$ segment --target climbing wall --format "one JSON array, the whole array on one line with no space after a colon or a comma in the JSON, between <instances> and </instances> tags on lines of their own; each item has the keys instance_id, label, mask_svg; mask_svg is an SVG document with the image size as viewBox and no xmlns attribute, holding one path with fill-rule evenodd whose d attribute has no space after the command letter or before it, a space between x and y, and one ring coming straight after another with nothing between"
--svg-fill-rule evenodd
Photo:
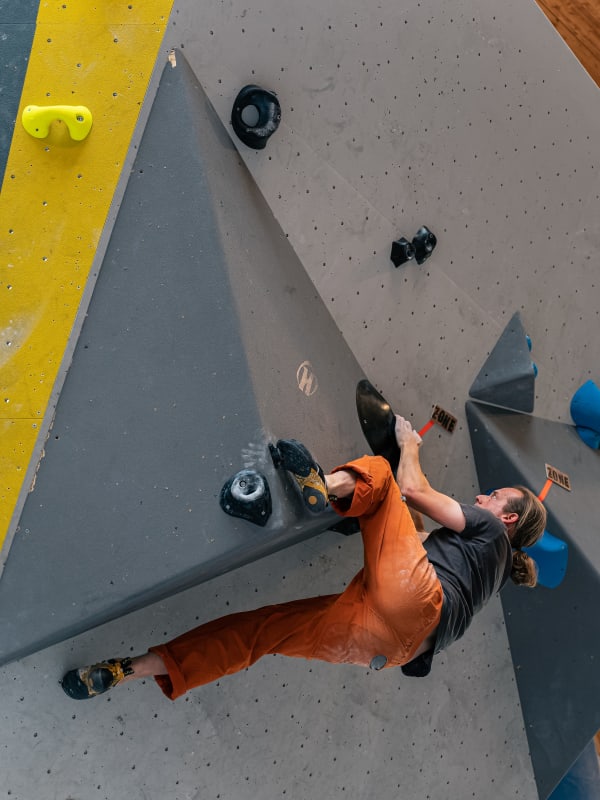
<instances>
[{"instance_id":1,"label":"climbing wall","mask_svg":"<svg viewBox=\"0 0 600 800\"><path fill-rule=\"evenodd\" d=\"M276 471L267 446L283 436L301 438L328 467L353 456L363 444L353 399L362 372L247 172L191 70L181 57L177 68L166 64L116 221L38 471L35 491L29 495L0 585L0 662L14 659L322 531L339 520L331 509L319 516L307 512L285 473ZM272 513L258 524L225 514L218 503L222 486L244 467L264 474L272 501ZM170 115L174 110L181 124L172 133Z\"/></svg>"},{"instance_id":2,"label":"climbing wall","mask_svg":"<svg viewBox=\"0 0 600 800\"><path fill-rule=\"evenodd\" d=\"M482 491L488 491L503 485L526 485L537 494L544 486L547 463L553 468L549 474L567 476L569 482L552 482L545 499L548 515L547 530L562 541L568 552L565 574L558 584L551 587L541 586L531 591L509 584L502 592L506 623L534 769L540 797L547 797L600 727L600 716L597 703L589 701L600 694L600 682L596 665L599 655L600 625L593 611L600 595L600 549L596 532L596 499L600 476L599 452L584 444L577 434L574 426L479 403L468 402L467 412L476 465Z\"/></svg>"},{"instance_id":3,"label":"climbing wall","mask_svg":"<svg viewBox=\"0 0 600 800\"><path fill-rule=\"evenodd\" d=\"M177 568L156 582L157 558L168 570L180 543L200 530L210 548L206 509L228 533L231 521L215 511L220 483L281 424L292 425L331 455L361 446L351 411L339 412L357 375L368 377L420 429L438 407L455 425L434 425L425 435L422 461L434 485L467 501L479 488L464 412L466 395L516 310L533 345L535 414L568 423L570 397L587 378L599 379L597 269L600 116L597 89L533 1L399 3L385 0L370 8L357 1L222 3L111 3L41 3L19 110L29 103L87 103L95 123L86 141L74 145L56 125L47 141L28 137L16 116L0 202L2 243L9 257L2 267L3 327L4 442L1 467L5 542L14 541L1 582L10 659L210 576ZM328 692L314 701L321 737L337 751L326 756L321 746L299 770L295 794L313 794L312 774L325 775L327 794L361 783L365 797L403 788L416 796L488 796L490 786L501 786L504 797L537 795L500 601L489 605L463 642L438 660L438 673L415 689L397 684L373 690L362 676L315 670ZM246 250L255 268L264 243L246 227L256 214L280 258L263 272L273 283L230 284L241 346L227 356L240 374L242 414L223 438L219 421L203 429L192 403L206 385L187 360L181 374L190 378L185 415L171 386L152 406L152 376L168 377L181 352L154 341L165 307L176 308L183 296L173 289L163 306L172 252L182 270L204 264L199 218L206 219L197 186L185 186L197 168L171 170L166 155L182 116L181 91L147 132L160 138L134 169L128 188L134 204L117 225L119 205L162 71L188 69L207 108L206 131L192 128L200 153L216 131L223 135L245 201L229 216L215 194L208 206L220 221L224 253L243 232L235 275L242 275ZM63 616L50 635L36 633L31 610L43 606L45 574L28 572L38 553L74 542L87 567L72 557L82 586L94 559L77 538L91 519L98 525L95 545L106 570L85 599L68 589L69 570L52 567L63 588L49 617ZM249 150L229 126L233 99L248 82L277 91L283 120L263 151ZM305 351L291 311L299 296L317 315L300 306L324 364L317 374L335 378L322 422L303 394ZM411 236L425 224L437 235L437 246L427 261L395 267L389 258L392 241ZM227 760L211 784L214 794L251 791L264 784L230 769L237 734L223 730ZM290 778L247 748L244 762L260 764L273 797ZM254 535L244 562L318 531L310 527L267 545ZM265 334L273 294L282 301L288 338ZM164 544L140 566L122 532ZM110 403L97 412L97 398L121 399L119 425L111 431ZM191 602L217 614L222 605L207 602L211 584L197 589ZM288 380L285 392L259 381L271 366ZM366 733L375 740L367 768L355 772ZM349 578L334 559L322 559L337 586ZM253 700L273 710L272 679ZM176 222L179 215L195 233L189 250ZM289 719L298 704L284 691L278 702ZM237 698L249 697L253 678L240 675ZM224 696L213 693L205 702L216 720ZM195 276L183 292L190 303L201 289ZM72 356L71 393L59 392ZM281 742L288 739L286 725L272 713ZM281 666L307 682L304 665ZM49 435L34 493L27 495ZM279 397L293 398L294 412L283 412ZM183 625L194 621L197 610L174 617ZM89 338L78 336L89 306ZM198 347L197 368L214 362ZM167 498L155 517L144 507ZM101 461L105 472L98 488L92 482ZM283 366L260 356L285 354ZM133 387L140 364L146 385ZM221 560L215 573L240 562ZM97 273L104 277L89 303ZM23 609L31 627L18 625ZM166 228L159 214L173 211ZM180 420L177 441L168 435ZM169 475L162 454L176 467ZM31 34L31 19L18 23ZM149 203L158 216L143 216ZM27 643L12 636L23 629Z\"/></svg>"},{"instance_id":4,"label":"climbing wall","mask_svg":"<svg viewBox=\"0 0 600 800\"><path fill-rule=\"evenodd\" d=\"M1 15L9 45L8 104L4 112L2 155L6 160L0 200L0 249L5 257L0 269L1 314L0 325L0 409L3 446L0 461L0 547L4 563L27 490L34 477L51 417L82 318L77 316L83 299L83 315L106 242L101 236L123 168L170 11L171 0L153 0L140 6L124 2L92 5L76 0L68 3L42 2L33 33L33 5L28 2ZM73 140L60 118L51 124L47 138L37 138L27 133L20 120L24 108L31 106L91 106L94 130L82 141ZM6 155L7 131L12 133L10 149ZM23 76L24 59L29 63Z\"/></svg>"},{"instance_id":5,"label":"climbing wall","mask_svg":"<svg viewBox=\"0 0 600 800\"><path fill-rule=\"evenodd\" d=\"M2 28L2 65L3 69L2 92L3 101L0 107L0 176L3 176L21 100L21 93L34 34L39 0L24 0L18 4L7 2L0 3L0 24Z\"/></svg>"},{"instance_id":6,"label":"climbing wall","mask_svg":"<svg viewBox=\"0 0 600 800\"><path fill-rule=\"evenodd\" d=\"M184 51L224 121L228 120L238 87L251 80L278 91L283 111L283 124L264 154L239 147L254 176L363 367L413 414L423 414L424 395L460 408L465 393L464 374L473 379L514 311L520 309L541 368L538 387L540 413L567 419L568 401L584 370L594 363L594 346L587 332L599 317L588 301L599 292L590 262L598 231L597 87L579 68L535 3L457 3L379 4L376 11L350 1L339 14L333 4L310 2L296 24L286 5L264 1L248 9L232 6L229 15L220 14L218 2L199 10L176 4L168 41ZM402 234L410 238L423 223L438 236L438 249L421 269L414 263L395 271L389 260L391 242ZM570 337L549 320L569 318ZM217 55L224 40L232 45L226 61ZM581 341L581 355L573 358L572 341Z\"/></svg>"}]
</instances>

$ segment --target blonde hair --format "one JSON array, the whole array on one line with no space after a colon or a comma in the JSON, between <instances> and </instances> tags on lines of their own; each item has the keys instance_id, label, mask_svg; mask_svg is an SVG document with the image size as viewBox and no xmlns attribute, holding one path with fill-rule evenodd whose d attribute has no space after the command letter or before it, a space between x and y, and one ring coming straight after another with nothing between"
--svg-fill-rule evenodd
<instances>
[{"instance_id":1,"label":"blonde hair","mask_svg":"<svg viewBox=\"0 0 600 800\"><path fill-rule=\"evenodd\" d=\"M524 486L512 487L521 493L518 497L511 497L506 503L504 511L508 513L517 513L519 518L515 524L511 541L513 549L513 561L510 579L516 584L533 588L537 585L538 568L536 562L522 549L526 547L530 547L540 539L544 532L547 519L546 509L536 495Z\"/></svg>"}]
</instances>

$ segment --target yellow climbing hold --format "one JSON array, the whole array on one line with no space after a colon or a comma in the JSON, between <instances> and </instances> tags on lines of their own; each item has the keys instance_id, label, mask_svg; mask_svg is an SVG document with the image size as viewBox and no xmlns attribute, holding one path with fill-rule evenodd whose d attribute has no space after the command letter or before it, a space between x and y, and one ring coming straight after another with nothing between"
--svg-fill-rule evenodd
<instances>
[{"instance_id":1,"label":"yellow climbing hold","mask_svg":"<svg viewBox=\"0 0 600 800\"><path fill-rule=\"evenodd\" d=\"M22 116L22 122L25 129L28 133L37 138L44 138L48 136L51 122L58 121L65 123L72 139L76 141L80 141L86 138L92 127L92 115L89 109L82 105L73 106L67 105L59 105L45 106L29 105L24 110Z\"/></svg>"}]
</instances>

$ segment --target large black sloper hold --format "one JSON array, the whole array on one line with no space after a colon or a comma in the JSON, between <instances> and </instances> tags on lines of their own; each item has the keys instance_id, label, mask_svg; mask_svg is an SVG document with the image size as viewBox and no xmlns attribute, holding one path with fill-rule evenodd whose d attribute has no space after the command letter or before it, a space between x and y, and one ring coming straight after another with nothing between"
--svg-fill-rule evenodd
<instances>
[{"instance_id":1,"label":"large black sloper hold","mask_svg":"<svg viewBox=\"0 0 600 800\"><path fill-rule=\"evenodd\" d=\"M255 85L247 85L241 89L236 98L232 108L231 121L234 131L241 141L249 147L257 150L264 149L269 138L278 128L281 118L281 109L276 94ZM258 115L256 123L252 125L245 122L242 115L245 110L251 106L255 108Z\"/></svg>"},{"instance_id":2,"label":"large black sloper hold","mask_svg":"<svg viewBox=\"0 0 600 800\"><path fill-rule=\"evenodd\" d=\"M374 455L380 455L387 459L394 475L398 468L400 457L400 449L396 440L395 431L396 417L389 404L368 380L364 379L358 383L356 391L356 403L359 420L363 433Z\"/></svg>"}]
</instances>

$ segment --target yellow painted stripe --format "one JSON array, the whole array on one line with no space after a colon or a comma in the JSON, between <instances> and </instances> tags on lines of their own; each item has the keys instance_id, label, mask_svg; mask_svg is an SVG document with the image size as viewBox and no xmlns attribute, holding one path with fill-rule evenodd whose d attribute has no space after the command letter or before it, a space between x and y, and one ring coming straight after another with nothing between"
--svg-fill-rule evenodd
<instances>
[{"instance_id":1,"label":"yellow painted stripe","mask_svg":"<svg viewBox=\"0 0 600 800\"><path fill-rule=\"evenodd\" d=\"M0 437L0 549L4 542L18 502L87 280L167 23L173 0L134 0L91 3L87 0L41 1L35 33L17 121L0 196ZM66 125L54 122L46 139L37 139L26 133L19 118L26 105L86 105L93 114L93 126L87 138L79 143L70 139Z\"/></svg>"}]
</instances>

